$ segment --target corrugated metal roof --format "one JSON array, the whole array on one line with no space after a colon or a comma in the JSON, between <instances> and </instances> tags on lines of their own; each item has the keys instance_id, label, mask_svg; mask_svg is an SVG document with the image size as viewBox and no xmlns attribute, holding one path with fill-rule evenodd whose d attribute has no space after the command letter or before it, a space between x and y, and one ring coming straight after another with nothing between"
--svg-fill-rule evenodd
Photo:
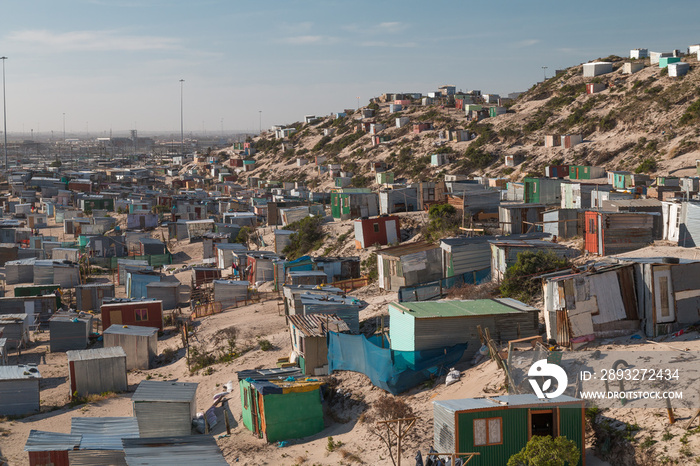
<instances>
[{"instance_id":1,"label":"corrugated metal roof","mask_svg":"<svg viewBox=\"0 0 700 466\"><path fill-rule=\"evenodd\" d=\"M455 317L470 316L479 316L499 314L505 314L523 312L521 307L517 308L512 307L513 304L500 302L495 299L482 299L478 300L452 300L396 303L392 301L389 305L400 311L407 312L417 318ZM522 307L528 307L521 303Z\"/></svg>"},{"instance_id":2,"label":"corrugated metal roof","mask_svg":"<svg viewBox=\"0 0 700 466\"><path fill-rule=\"evenodd\" d=\"M245 370L237 372L237 376L239 380L247 379L248 378L259 381L268 380L283 379L289 377L300 377L303 375L299 367L290 367L286 368L261 369L255 370Z\"/></svg>"},{"instance_id":3,"label":"corrugated metal roof","mask_svg":"<svg viewBox=\"0 0 700 466\"><path fill-rule=\"evenodd\" d=\"M35 365L17 365L15 366L0 366L0 380L20 380L41 378L40 372Z\"/></svg>"},{"instance_id":4,"label":"corrugated metal roof","mask_svg":"<svg viewBox=\"0 0 700 466\"><path fill-rule=\"evenodd\" d=\"M218 280L213 280L213 283L223 285L233 285L249 287L251 282L247 281L229 280L223 279L216 279ZM215 270L220 270L218 269L212 269Z\"/></svg>"},{"instance_id":5,"label":"corrugated metal roof","mask_svg":"<svg viewBox=\"0 0 700 466\"><path fill-rule=\"evenodd\" d=\"M583 400L565 395L561 395L555 399L539 399L535 394L520 394L516 395L507 395L497 396L490 398L472 398L448 400L437 400L432 403L452 412L473 411L497 407L518 407L536 405L536 406L553 405L560 405L566 403L582 403Z\"/></svg>"},{"instance_id":6,"label":"corrugated metal roof","mask_svg":"<svg viewBox=\"0 0 700 466\"><path fill-rule=\"evenodd\" d=\"M34 452L57 451L63 451L74 450L80 443L81 439L81 435L70 434L31 430L23 451Z\"/></svg>"},{"instance_id":7,"label":"corrugated metal roof","mask_svg":"<svg viewBox=\"0 0 700 466\"><path fill-rule=\"evenodd\" d=\"M405 255L433 249L440 247L431 243L423 242L416 242L418 243L413 243L396 246L391 247L382 249L376 251L376 253L384 256L393 257L399 257Z\"/></svg>"},{"instance_id":8,"label":"corrugated metal roof","mask_svg":"<svg viewBox=\"0 0 700 466\"><path fill-rule=\"evenodd\" d=\"M654 199L615 199L611 200L605 201L608 205L613 206L638 207L661 207L661 201Z\"/></svg>"},{"instance_id":9,"label":"corrugated metal roof","mask_svg":"<svg viewBox=\"0 0 700 466\"><path fill-rule=\"evenodd\" d=\"M97 348L85 350L77 350L67 351L66 354L69 362L74 361L79 361L99 359L104 359L118 357L126 357L125 351L120 347L110 347L108 348Z\"/></svg>"},{"instance_id":10,"label":"corrugated metal roof","mask_svg":"<svg viewBox=\"0 0 700 466\"><path fill-rule=\"evenodd\" d=\"M6 324L9 323L14 323L23 322L28 318L28 314L27 314L21 313L23 314L0 314L0 323Z\"/></svg>"},{"instance_id":11,"label":"corrugated metal roof","mask_svg":"<svg viewBox=\"0 0 700 466\"><path fill-rule=\"evenodd\" d=\"M315 314L303 315L298 314L287 316L288 321L294 325L301 333L308 337L321 337L326 335L329 330L337 333L349 332L350 330L347 324L335 314L329 314L323 315Z\"/></svg>"},{"instance_id":12,"label":"corrugated metal roof","mask_svg":"<svg viewBox=\"0 0 700 466\"><path fill-rule=\"evenodd\" d=\"M155 401L166 402L191 402L195 397L198 383L158 381L145 380L140 383L132 397L133 402Z\"/></svg>"},{"instance_id":13,"label":"corrugated metal roof","mask_svg":"<svg viewBox=\"0 0 700 466\"><path fill-rule=\"evenodd\" d=\"M79 289L92 288L113 288L115 284L111 283L91 283L89 284L77 285L73 288Z\"/></svg>"},{"instance_id":14,"label":"corrugated metal roof","mask_svg":"<svg viewBox=\"0 0 700 466\"><path fill-rule=\"evenodd\" d=\"M144 465L157 466L157 465L170 466L174 464L195 464L199 466L229 466L214 438L210 436L184 436L180 437L169 437L138 439L123 439L123 446L128 466Z\"/></svg>"},{"instance_id":15,"label":"corrugated metal roof","mask_svg":"<svg viewBox=\"0 0 700 466\"><path fill-rule=\"evenodd\" d=\"M124 335L147 336L151 336L157 333L159 329L154 327L136 326L129 326L118 324L113 324L108 329L104 330L103 334L117 334Z\"/></svg>"},{"instance_id":16,"label":"corrugated metal roof","mask_svg":"<svg viewBox=\"0 0 700 466\"><path fill-rule=\"evenodd\" d=\"M139 429L136 417L87 417L83 418L71 418L71 434L83 435L79 447L82 450L123 450L122 439L127 438L140 438Z\"/></svg>"}]
</instances>

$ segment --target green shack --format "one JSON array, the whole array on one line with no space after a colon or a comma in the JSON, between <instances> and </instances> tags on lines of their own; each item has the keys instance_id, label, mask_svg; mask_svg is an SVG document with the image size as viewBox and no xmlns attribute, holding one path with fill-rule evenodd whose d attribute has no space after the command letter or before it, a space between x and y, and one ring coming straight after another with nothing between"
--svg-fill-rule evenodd
<instances>
[{"instance_id":1,"label":"green shack","mask_svg":"<svg viewBox=\"0 0 700 466\"><path fill-rule=\"evenodd\" d=\"M625 190L633 186L632 177L632 173L628 171L611 171L612 177L612 183L613 189L620 190Z\"/></svg>"},{"instance_id":2,"label":"green shack","mask_svg":"<svg viewBox=\"0 0 700 466\"><path fill-rule=\"evenodd\" d=\"M384 172L380 172L376 174L376 180L377 184L390 184L394 183L394 173L392 172L386 171Z\"/></svg>"},{"instance_id":3,"label":"green shack","mask_svg":"<svg viewBox=\"0 0 700 466\"><path fill-rule=\"evenodd\" d=\"M573 180L574 179L595 179L599 178L604 177L606 173L605 169L601 167L589 166L569 165L569 178Z\"/></svg>"},{"instance_id":4,"label":"green shack","mask_svg":"<svg viewBox=\"0 0 700 466\"><path fill-rule=\"evenodd\" d=\"M534 394L522 394L480 398L434 401L434 448L441 453L480 453L469 462L470 466L506 465L509 458L524 448L532 436L537 435L563 436L574 442L581 453L578 465L584 465L585 447L585 420L583 400L563 395L553 399L538 399Z\"/></svg>"},{"instance_id":5,"label":"green shack","mask_svg":"<svg viewBox=\"0 0 700 466\"><path fill-rule=\"evenodd\" d=\"M561 185L564 180L545 178L533 178L527 177L523 179L524 189L524 203L544 204L546 205L553 204L561 204Z\"/></svg>"},{"instance_id":6,"label":"green shack","mask_svg":"<svg viewBox=\"0 0 700 466\"><path fill-rule=\"evenodd\" d=\"M677 63L681 61L681 57L660 57L659 60L659 68L666 68L669 64L673 63Z\"/></svg>"},{"instance_id":7,"label":"green shack","mask_svg":"<svg viewBox=\"0 0 700 466\"><path fill-rule=\"evenodd\" d=\"M49 284L47 285L26 285L16 286L14 289L14 297L31 297L38 296L55 295L56 299L56 307L62 307L61 296L57 291L61 286L57 284Z\"/></svg>"},{"instance_id":8,"label":"green shack","mask_svg":"<svg viewBox=\"0 0 700 466\"><path fill-rule=\"evenodd\" d=\"M333 218L344 220L358 218L366 218L378 216L379 212L378 195L374 193L368 188L342 188L332 190L331 195L331 213Z\"/></svg>"},{"instance_id":9,"label":"green shack","mask_svg":"<svg viewBox=\"0 0 700 466\"><path fill-rule=\"evenodd\" d=\"M238 372L242 412L242 420L245 427L260 438L265 438L268 443L311 436L323 430L324 424L320 390L322 383L315 379L296 379L292 376L280 379L272 378L286 374L284 369L257 370ZM299 368L294 368L297 375Z\"/></svg>"}]
</instances>

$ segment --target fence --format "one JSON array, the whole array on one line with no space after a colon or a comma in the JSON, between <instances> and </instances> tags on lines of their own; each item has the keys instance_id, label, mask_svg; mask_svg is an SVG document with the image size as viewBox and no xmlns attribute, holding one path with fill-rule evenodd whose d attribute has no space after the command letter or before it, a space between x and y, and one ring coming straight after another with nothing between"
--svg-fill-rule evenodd
<instances>
[{"instance_id":1,"label":"fence","mask_svg":"<svg viewBox=\"0 0 700 466\"><path fill-rule=\"evenodd\" d=\"M220 313L224 311L237 308L268 301L282 299L282 294L276 291L264 292L253 291L249 290L248 298L242 299L233 299L216 302L212 302L201 304L193 304L190 319L205 317L211 315Z\"/></svg>"},{"instance_id":2,"label":"fence","mask_svg":"<svg viewBox=\"0 0 700 466\"><path fill-rule=\"evenodd\" d=\"M370 277L362 277L359 278L344 280L331 283L330 285L341 289L346 293L355 289L360 288L367 285L371 283Z\"/></svg>"},{"instance_id":3,"label":"fence","mask_svg":"<svg viewBox=\"0 0 700 466\"><path fill-rule=\"evenodd\" d=\"M398 291L398 298L399 302L405 302L422 301L441 298L447 295L446 291L452 288L461 286L465 284L479 284L491 279L491 269L487 268L480 270L466 273L456 276L450 277L435 281L409 286L400 287Z\"/></svg>"},{"instance_id":4,"label":"fence","mask_svg":"<svg viewBox=\"0 0 700 466\"><path fill-rule=\"evenodd\" d=\"M200 318L220 313L222 312L223 308L221 303L213 302L193 306L193 310L190 317L192 320L196 318Z\"/></svg>"}]
</instances>

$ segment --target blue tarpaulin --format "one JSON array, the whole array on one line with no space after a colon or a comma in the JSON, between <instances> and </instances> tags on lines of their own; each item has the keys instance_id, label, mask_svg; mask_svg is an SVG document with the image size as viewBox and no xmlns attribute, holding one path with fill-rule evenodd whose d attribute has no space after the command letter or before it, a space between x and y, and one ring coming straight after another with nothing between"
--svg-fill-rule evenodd
<instances>
[{"instance_id":1,"label":"blue tarpaulin","mask_svg":"<svg viewBox=\"0 0 700 466\"><path fill-rule=\"evenodd\" d=\"M467 347L466 343L447 348L419 351L395 351L388 348L381 348L381 340L373 341L368 340L364 335L341 334L328 332L328 350L329 374L338 369L363 373L369 377L372 384L393 394L398 394L418 385L434 376L438 376L448 371L450 367L459 361Z\"/></svg>"}]
</instances>

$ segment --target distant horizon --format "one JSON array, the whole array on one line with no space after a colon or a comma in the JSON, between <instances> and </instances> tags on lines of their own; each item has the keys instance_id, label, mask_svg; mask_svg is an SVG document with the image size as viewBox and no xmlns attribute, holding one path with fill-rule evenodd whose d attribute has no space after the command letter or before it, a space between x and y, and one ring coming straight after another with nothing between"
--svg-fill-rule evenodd
<instances>
[{"instance_id":1,"label":"distant horizon","mask_svg":"<svg viewBox=\"0 0 700 466\"><path fill-rule=\"evenodd\" d=\"M673 21L658 22L658 3L644 0L633 3L592 0L583 8L574 3L537 0L502 4L483 0L468 3L445 0L429 5L413 0L401 2L341 2L337 0L274 1L258 4L217 0L139 0L36 0L32 2L10 2L2 7L6 26L0 33L0 55L5 65L8 138L28 138L32 128L36 134L77 135L119 133L135 129L141 133L178 134L182 125L186 134L257 133L261 129L302 120L305 114L326 115L369 103L369 99L387 92L430 92L445 84L502 95L526 90L557 70L611 55L628 56L630 48L647 48L654 51L683 50L700 40L695 32L700 3L682 0L663 5L664 16Z\"/></svg>"}]
</instances>

